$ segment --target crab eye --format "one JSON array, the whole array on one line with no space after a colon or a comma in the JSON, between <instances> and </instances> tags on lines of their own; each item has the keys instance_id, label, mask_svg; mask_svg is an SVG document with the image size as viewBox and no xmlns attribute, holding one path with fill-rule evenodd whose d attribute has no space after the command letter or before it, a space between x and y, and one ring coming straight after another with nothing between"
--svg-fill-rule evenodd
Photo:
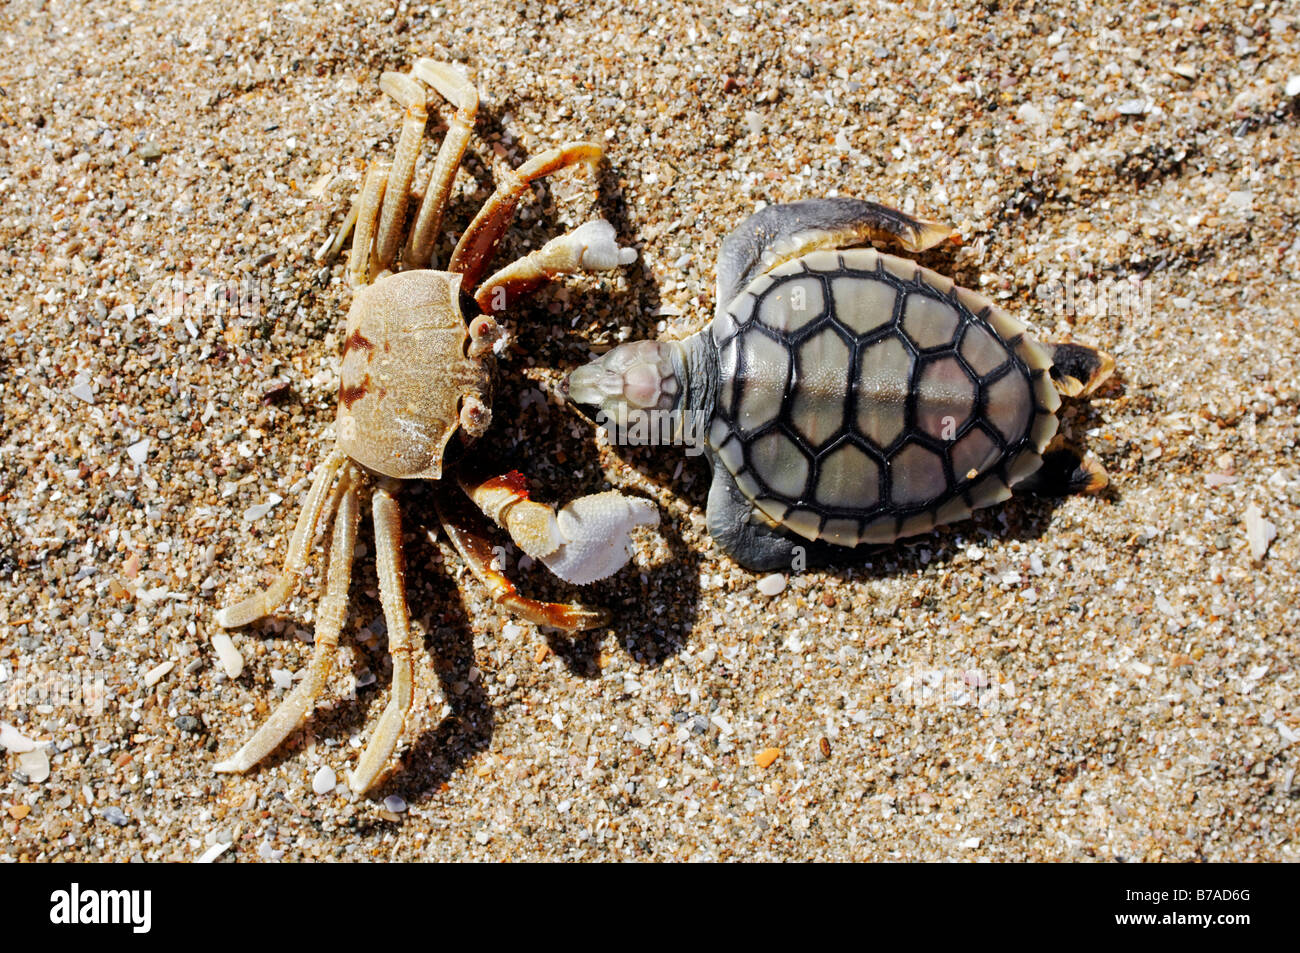
<instances>
[{"instance_id":1,"label":"crab eye","mask_svg":"<svg viewBox=\"0 0 1300 953\"><path fill-rule=\"evenodd\" d=\"M476 438L483 435L490 426L491 418L491 409L481 398L473 394L462 396L459 411L460 425L468 436Z\"/></svg>"},{"instance_id":2,"label":"crab eye","mask_svg":"<svg viewBox=\"0 0 1300 953\"><path fill-rule=\"evenodd\" d=\"M471 322L468 330L469 335L465 350L468 357L477 358L491 351L495 350L499 343L505 340L505 332L491 316L481 315Z\"/></svg>"}]
</instances>

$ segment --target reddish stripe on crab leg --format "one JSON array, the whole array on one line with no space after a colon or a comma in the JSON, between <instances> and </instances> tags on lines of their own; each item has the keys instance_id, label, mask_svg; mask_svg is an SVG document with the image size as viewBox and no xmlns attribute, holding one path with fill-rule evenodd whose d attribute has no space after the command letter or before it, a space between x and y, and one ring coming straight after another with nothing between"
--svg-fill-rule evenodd
<instances>
[{"instance_id":1,"label":"reddish stripe on crab leg","mask_svg":"<svg viewBox=\"0 0 1300 953\"><path fill-rule=\"evenodd\" d=\"M459 241L448 267L451 272L463 274L465 290L472 290L478 283L513 216L518 202L533 181L571 166L585 164L593 169L603 155L601 148L593 143L573 142L547 151L529 160L517 169L507 172L495 192L479 212Z\"/></svg>"},{"instance_id":2,"label":"reddish stripe on crab leg","mask_svg":"<svg viewBox=\"0 0 1300 953\"><path fill-rule=\"evenodd\" d=\"M542 602L522 596L511 581L493 565L495 555L481 517L460 498L446 492L438 494L437 511L443 528L452 544L473 573L488 590L494 600L521 618L534 623L573 632L604 625L608 619L607 613L580 605ZM501 479L503 491L511 492L506 485L511 476L523 478L516 473Z\"/></svg>"},{"instance_id":3,"label":"reddish stripe on crab leg","mask_svg":"<svg viewBox=\"0 0 1300 953\"><path fill-rule=\"evenodd\" d=\"M636 253L633 249L620 247L617 243L613 225L603 220L594 220L552 240L540 248L501 269L485 280L475 293L475 298L483 312L498 313L507 310L515 298L560 275L612 270L635 261Z\"/></svg>"}]
</instances>

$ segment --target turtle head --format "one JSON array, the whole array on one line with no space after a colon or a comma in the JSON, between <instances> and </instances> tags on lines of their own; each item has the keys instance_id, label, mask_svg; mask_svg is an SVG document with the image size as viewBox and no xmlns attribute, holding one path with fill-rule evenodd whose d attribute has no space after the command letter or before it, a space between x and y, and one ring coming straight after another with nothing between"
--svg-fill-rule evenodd
<instances>
[{"instance_id":1,"label":"turtle head","mask_svg":"<svg viewBox=\"0 0 1300 953\"><path fill-rule=\"evenodd\" d=\"M697 429L682 405L687 386L685 367L679 345L672 342L640 341L617 346L589 363L574 370L564 382L564 392L572 402L594 409L594 421L608 430L614 442L622 444L685 444L689 448L699 445Z\"/></svg>"}]
</instances>

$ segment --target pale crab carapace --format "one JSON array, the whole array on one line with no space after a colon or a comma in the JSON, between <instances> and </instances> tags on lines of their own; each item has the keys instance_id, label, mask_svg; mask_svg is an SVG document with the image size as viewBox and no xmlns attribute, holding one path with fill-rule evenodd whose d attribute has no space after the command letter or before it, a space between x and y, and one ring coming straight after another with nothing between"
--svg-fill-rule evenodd
<instances>
[{"instance_id":1,"label":"pale crab carapace","mask_svg":"<svg viewBox=\"0 0 1300 953\"><path fill-rule=\"evenodd\" d=\"M571 166L594 166L603 156L599 146L578 141L553 148L509 171L458 241L445 272L430 267L443 214L475 121L479 93L458 66L420 58L409 73L384 72L379 85L406 110L393 161L371 163L342 228L320 252L332 257L353 237L347 275L356 292L348 314L341 370L336 444L316 469L279 575L268 587L216 613L217 623L226 628L247 625L273 612L290 598L303 574L322 515L333 523L312 655L303 677L261 727L216 771L243 772L254 766L304 722L325 685L347 613L349 585L363 492L370 491L379 587L393 669L390 700L347 783L356 793L370 790L390 766L414 698L415 649L404 589L401 520L396 496L403 480L441 480L437 506L440 523L453 546L495 600L527 621L572 632L601 625L607 614L581 605L538 602L521 595L495 562L485 523L469 501L506 531L519 548L564 580L581 585L613 574L629 561L629 531L658 521L651 503L610 490L576 499L559 509L530 499L524 479L517 471L485 480L459 479L448 472L449 441L460 451L489 427L495 349L504 334L496 318L519 297L558 275L612 270L635 260L635 251L617 246L613 226L602 220L590 221L483 279L483 275L530 182ZM411 192L428 116L426 98L430 87L455 107L421 198Z\"/></svg>"}]
</instances>

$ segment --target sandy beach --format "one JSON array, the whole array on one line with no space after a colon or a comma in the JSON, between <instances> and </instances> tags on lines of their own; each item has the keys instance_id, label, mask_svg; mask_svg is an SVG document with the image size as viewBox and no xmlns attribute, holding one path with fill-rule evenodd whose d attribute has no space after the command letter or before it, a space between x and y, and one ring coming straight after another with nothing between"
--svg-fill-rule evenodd
<instances>
[{"instance_id":1,"label":"sandy beach","mask_svg":"<svg viewBox=\"0 0 1300 953\"><path fill-rule=\"evenodd\" d=\"M1300 548L1300 236L1300 14L1292 4L1093 2L1056 18L1023 3L484 3L18 2L0 12L0 738L0 860L627 860L1292 861L1300 859L1300 587L1294 571ZM1115 355L1115 379L1062 418L1111 475L1100 496L1021 498L844 566L767 579L728 560L706 533L707 465L675 447L615 448L558 395L564 374L619 341L693 334L714 314L714 263L722 237L760 206L834 194L870 199L955 226L961 238L921 256L924 264L993 299L1047 340L1079 340ZM442 261L504 170L564 140L594 140L607 152L598 176L564 175L535 186L499 254L504 262L597 215L639 256L624 272L554 283L510 315L491 432L473 449L480 460L523 471L546 502L614 488L654 501L661 525L637 531L635 564L581 591L507 550L508 570L527 594L609 607L614 624L574 638L538 630L498 608L440 533L427 485L404 494L407 591L419 646L415 708L395 772L367 799L343 783L387 700L391 672L367 518L338 663L312 719L247 775L213 773L304 673L323 573L318 557L298 593L272 620L234 631L223 659L213 612L273 579L314 467L332 445L348 287L344 258L323 264L314 254L341 223L367 162L390 157L402 114L378 79L424 55L464 65L483 102L437 250ZM433 96L426 166L450 114Z\"/></svg>"}]
</instances>

